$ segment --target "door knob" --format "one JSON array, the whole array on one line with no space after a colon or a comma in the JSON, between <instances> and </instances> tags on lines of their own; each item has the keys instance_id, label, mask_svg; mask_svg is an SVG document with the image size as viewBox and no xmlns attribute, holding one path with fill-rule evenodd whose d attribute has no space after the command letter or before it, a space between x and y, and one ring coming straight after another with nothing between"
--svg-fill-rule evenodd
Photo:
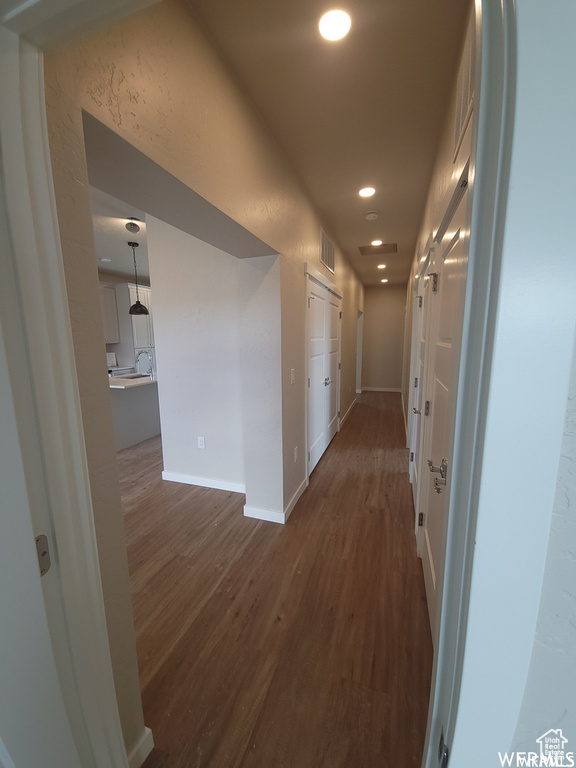
<instances>
[{"instance_id":1,"label":"door knob","mask_svg":"<svg viewBox=\"0 0 576 768\"><path fill-rule=\"evenodd\" d=\"M441 477L445 480L447 475L447 460L443 457L440 467L434 467L431 460L426 460L431 473L439 473Z\"/></svg>"},{"instance_id":2,"label":"door knob","mask_svg":"<svg viewBox=\"0 0 576 768\"><path fill-rule=\"evenodd\" d=\"M326 377L324 383L325 386L327 386L332 383L332 380L328 377Z\"/></svg>"},{"instance_id":3,"label":"door knob","mask_svg":"<svg viewBox=\"0 0 576 768\"><path fill-rule=\"evenodd\" d=\"M447 486L446 485L446 479L442 478L434 478L434 489L439 495L442 491L443 487Z\"/></svg>"},{"instance_id":4,"label":"door knob","mask_svg":"<svg viewBox=\"0 0 576 768\"><path fill-rule=\"evenodd\" d=\"M414 407L413 408L413 413L416 414L420 415L422 413L421 410Z\"/></svg>"}]
</instances>

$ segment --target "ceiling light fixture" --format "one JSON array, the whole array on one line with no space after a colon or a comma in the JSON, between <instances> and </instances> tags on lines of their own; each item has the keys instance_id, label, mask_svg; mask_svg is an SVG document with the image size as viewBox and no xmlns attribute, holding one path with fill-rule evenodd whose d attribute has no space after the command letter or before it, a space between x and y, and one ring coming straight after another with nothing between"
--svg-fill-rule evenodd
<instances>
[{"instance_id":1,"label":"ceiling light fixture","mask_svg":"<svg viewBox=\"0 0 576 768\"><path fill-rule=\"evenodd\" d=\"M371 245L374 246L378 246L382 245L383 241L379 239L378 239L371 241Z\"/></svg>"},{"instance_id":2,"label":"ceiling light fixture","mask_svg":"<svg viewBox=\"0 0 576 768\"><path fill-rule=\"evenodd\" d=\"M383 283L387 283L388 281L388 279L381 279L381 281L379 282Z\"/></svg>"},{"instance_id":3,"label":"ceiling light fixture","mask_svg":"<svg viewBox=\"0 0 576 768\"><path fill-rule=\"evenodd\" d=\"M133 254L133 259L135 279L136 293L136 303L130 307L129 312L130 315L149 315L149 312L145 305L141 304L139 300L138 283L138 277L137 272L135 250L139 245L138 243L134 242L128 242L128 245L132 248Z\"/></svg>"},{"instance_id":4,"label":"ceiling light fixture","mask_svg":"<svg viewBox=\"0 0 576 768\"><path fill-rule=\"evenodd\" d=\"M368 221L373 221L377 219L379 215L379 211L377 210L371 210L373 211L368 211L365 215L365 219Z\"/></svg>"},{"instance_id":5,"label":"ceiling light fixture","mask_svg":"<svg viewBox=\"0 0 576 768\"><path fill-rule=\"evenodd\" d=\"M111 263L112 259L111 258L103 257L99 259L100 262L105 263Z\"/></svg>"},{"instance_id":6,"label":"ceiling light fixture","mask_svg":"<svg viewBox=\"0 0 576 768\"><path fill-rule=\"evenodd\" d=\"M387 267L386 266L385 264L379 264L377 268L379 269L383 269Z\"/></svg>"},{"instance_id":7,"label":"ceiling light fixture","mask_svg":"<svg viewBox=\"0 0 576 768\"><path fill-rule=\"evenodd\" d=\"M137 234L140 230L140 226L136 222L141 221L134 217L130 217L129 221L125 225L126 229L132 234Z\"/></svg>"},{"instance_id":8,"label":"ceiling light fixture","mask_svg":"<svg viewBox=\"0 0 576 768\"><path fill-rule=\"evenodd\" d=\"M370 197L374 195L376 190L372 187L367 187L360 189L358 194L362 197Z\"/></svg>"},{"instance_id":9,"label":"ceiling light fixture","mask_svg":"<svg viewBox=\"0 0 576 768\"><path fill-rule=\"evenodd\" d=\"M320 33L326 40L335 41L342 39L347 35L351 27L351 18L347 13L341 10L332 10L323 15L319 22L319 29Z\"/></svg>"}]
</instances>

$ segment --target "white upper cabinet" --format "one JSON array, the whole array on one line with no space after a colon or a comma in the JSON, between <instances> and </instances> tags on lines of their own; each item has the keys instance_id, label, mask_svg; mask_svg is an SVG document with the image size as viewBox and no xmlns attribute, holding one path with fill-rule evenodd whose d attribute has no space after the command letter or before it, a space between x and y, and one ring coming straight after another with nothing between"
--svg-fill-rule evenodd
<instances>
[{"instance_id":1,"label":"white upper cabinet","mask_svg":"<svg viewBox=\"0 0 576 768\"><path fill-rule=\"evenodd\" d=\"M120 340L116 294L114 287L100 283L100 295L105 341L107 343L118 343Z\"/></svg>"}]
</instances>

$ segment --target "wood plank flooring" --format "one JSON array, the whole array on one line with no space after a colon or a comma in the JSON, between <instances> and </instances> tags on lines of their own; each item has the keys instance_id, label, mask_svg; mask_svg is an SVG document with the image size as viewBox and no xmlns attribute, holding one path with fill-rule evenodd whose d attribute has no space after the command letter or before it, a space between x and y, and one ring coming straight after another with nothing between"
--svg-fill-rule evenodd
<instances>
[{"instance_id":1,"label":"wood plank flooring","mask_svg":"<svg viewBox=\"0 0 576 768\"><path fill-rule=\"evenodd\" d=\"M242 517L243 495L161 481L161 447L158 437L118 453L125 516L145 722L152 729L156 746L144 765L151 768L419 768L423 749L432 662L432 650L421 565L416 555L413 528L414 515L407 472L407 455L399 394L364 393L312 475L310 485L284 527Z\"/></svg>"}]
</instances>

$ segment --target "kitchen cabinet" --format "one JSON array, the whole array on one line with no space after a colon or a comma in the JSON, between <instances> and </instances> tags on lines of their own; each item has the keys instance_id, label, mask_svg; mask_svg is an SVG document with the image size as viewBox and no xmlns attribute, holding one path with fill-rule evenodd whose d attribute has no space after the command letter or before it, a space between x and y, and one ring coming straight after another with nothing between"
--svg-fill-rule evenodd
<instances>
[{"instance_id":1,"label":"kitchen cabinet","mask_svg":"<svg viewBox=\"0 0 576 768\"><path fill-rule=\"evenodd\" d=\"M120 339L116 294L115 288L113 286L100 283L100 297L105 339L105 343L118 343Z\"/></svg>"}]
</instances>

